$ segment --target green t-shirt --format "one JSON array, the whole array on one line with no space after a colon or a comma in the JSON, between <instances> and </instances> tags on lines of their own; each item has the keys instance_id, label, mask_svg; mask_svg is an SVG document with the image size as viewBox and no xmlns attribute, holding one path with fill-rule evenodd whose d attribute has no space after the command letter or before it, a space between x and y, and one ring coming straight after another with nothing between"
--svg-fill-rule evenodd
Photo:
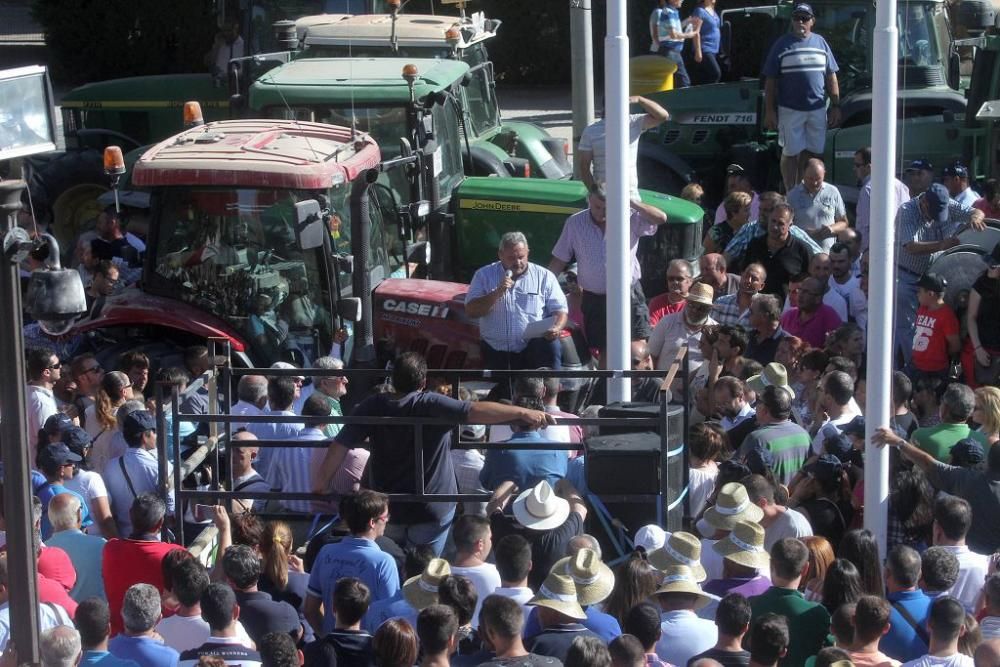
<instances>
[{"instance_id":1,"label":"green t-shirt","mask_svg":"<svg viewBox=\"0 0 1000 667\"><path fill-rule=\"evenodd\" d=\"M913 432L912 438L921 450L933 456L940 461L946 463L950 462L950 448L960 440L971 437L979 442L985 448L986 440L982 433L972 430L967 424L943 423L930 427L920 428Z\"/></svg>"},{"instance_id":2,"label":"green t-shirt","mask_svg":"<svg viewBox=\"0 0 1000 667\"><path fill-rule=\"evenodd\" d=\"M771 586L764 594L749 598L753 619L770 612L785 616L788 622L790 642L786 656L779 664L783 667L803 667L810 656L816 655L826 642L830 624L830 615L824 606L818 603L807 601L799 591Z\"/></svg>"}]
</instances>

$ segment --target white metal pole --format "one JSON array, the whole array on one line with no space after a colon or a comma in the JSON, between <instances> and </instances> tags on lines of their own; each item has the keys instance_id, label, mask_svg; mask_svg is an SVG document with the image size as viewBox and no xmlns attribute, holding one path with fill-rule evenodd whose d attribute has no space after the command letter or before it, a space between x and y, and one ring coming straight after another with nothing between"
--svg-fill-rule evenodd
<instances>
[{"instance_id":1,"label":"white metal pole","mask_svg":"<svg viewBox=\"0 0 1000 667\"><path fill-rule=\"evenodd\" d=\"M878 449L870 443L876 427L888 424L892 414L891 391L894 288L895 248L895 214L893 190L894 169L896 159L897 59L896 0L875 2L876 20L873 43L874 48L872 115L872 151L869 283L868 361L867 370L865 491L864 524L877 537L881 553L885 556L888 506L888 448Z\"/></svg>"},{"instance_id":2,"label":"white metal pole","mask_svg":"<svg viewBox=\"0 0 1000 667\"><path fill-rule=\"evenodd\" d=\"M570 0L572 83L572 148L574 156L583 130L594 122L594 82L593 59L592 20L591 0ZM581 178L575 164L574 166L575 178Z\"/></svg>"},{"instance_id":3,"label":"white metal pole","mask_svg":"<svg viewBox=\"0 0 1000 667\"><path fill-rule=\"evenodd\" d=\"M607 8L607 33L605 41L605 91L607 219L605 237L607 265L607 359L606 368L610 370L622 370L631 368L629 355L631 339L630 313L631 264L629 223L630 213L629 191L631 170L628 137L628 59L629 42L626 26L626 0L609 0ZM618 376L609 382L608 401L627 401L630 396L630 380Z\"/></svg>"}]
</instances>

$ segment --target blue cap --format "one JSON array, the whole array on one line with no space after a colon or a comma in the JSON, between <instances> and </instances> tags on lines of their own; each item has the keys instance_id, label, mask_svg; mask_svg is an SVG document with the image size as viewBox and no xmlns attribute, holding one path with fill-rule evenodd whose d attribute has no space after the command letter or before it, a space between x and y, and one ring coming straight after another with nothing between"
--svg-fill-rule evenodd
<instances>
[{"instance_id":1,"label":"blue cap","mask_svg":"<svg viewBox=\"0 0 1000 667\"><path fill-rule=\"evenodd\" d=\"M840 460L829 454L822 454L816 461L805 468L806 471L812 473L820 482L830 482L839 478L844 468Z\"/></svg>"},{"instance_id":2,"label":"blue cap","mask_svg":"<svg viewBox=\"0 0 1000 667\"><path fill-rule=\"evenodd\" d=\"M924 159L918 159L910 162L908 166L903 171L919 171L924 170L933 172L934 171L932 163L928 160Z\"/></svg>"},{"instance_id":3,"label":"blue cap","mask_svg":"<svg viewBox=\"0 0 1000 667\"><path fill-rule=\"evenodd\" d=\"M815 16L813 9L810 4L804 3L798 3L794 6L792 14L806 14L811 17Z\"/></svg>"},{"instance_id":4,"label":"blue cap","mask_svg":"<svg viewBox=\"0 0 1000 667\"><path fill-rule=\"evenodd\" d=\"M82 452L88 447L92 445L93 440L89 433L79 427L73 426L62 434L62 443L68 446L71 450L76 452L82 456Z\"/></svg>"},{"instance_id":5,"label":"blue cap","mask_svg":"<svg viewBox=\"0 0 1000 667\"><path fill-rule=\"evenodd\" d=\"M961 467L966 467L983 462L985 458L982 445L976 440L972 438L965 438L955 443L949 450L952 464Z\"/></svg>"},{"instance_id":6,"label":"blue cap","mask_svg":"<svg viewBox=\"0 0 1000 667\"><path fill-rule=\"evenodd\" d=\"M955 162L944 167L943 172L943 176L956 176L964 178L968 178L969 176L968 168L960 162Z\"/></svg>"},{"instance_id":7,"label":"blue cap","mask_svg":"<svg viewBox=\"0 0 1000 667\"><path fill-rule=\"evenodd\" d=\"M923 195L928 207L928 211L930 219L940 224L948 222L949 214L948 208L950 199L950 195L945 186L939 183L933 183Z\"/></svg>"},{"instance_id":8,"label":"blue cap","mask_svg":"<svg viewBox=\"0 0 1000 667\"><path fill-rule=\"evenodd\" d=\"M137 410L128 414L123 421L123 434L127 441L148 431L157 429L155 419L152 414L145 410Z\"/></svg>"},{"instance_id":9,"label":"blue cap","mask_svg":"<svg viewBox=\"0 0 1000 667\"><path fill-rule=\"evenodd\" d=\"M72 452L66 444L59 442L57 443L51 443L39 449L37 455L37 463L39 468L43 471L50 467L62 465L73 462L78 462L82 461L82 457Z\"/></svg>"},{"instance_id":10,"label":"blue cap","mask_svg":"<svg viewBox=\"0 0 1000 667\"><path fill-rule=\"evenodd\" d=\"M866 425L865 416L859 415L841 427L841 432L847 435L853 435L864 438Z\"/></svg>"},{"instance_id":11,"label":"blue cap","mask_svg":"<svg viewBox=\"0 0 1000 667\"><path fill-rule=\"evenodd\" d=\"M833 456L842 463L849 463L852 459L853 445L845 434L841 432L837 432L834 434L828 435L823 442L826 453Z\"/></svg>"},{"instance_id":12,"label":"blue cap","mask_svg":"<svg viewBox=\"0 0 1000 667\"><path fill-rule=\"evenodd\" d=\"M49 416L46 420L43 427L44 432L51 436L57 436L62 434L67 430L75 426L71 418L66 413L58 412Z\"/></svg>"},{"instance_id":13,"label":"blue cap","mask_svg":"<svg viewBox=\"0 0 1000 667\"><path fill-rule=\"evenodd\" d=\"M768 470L773 471L775 464L775 459L773 453L763 445L757 444L746 456L744 462L751 472L754 474L766 475Z\"/></svg>"}]
</instances>

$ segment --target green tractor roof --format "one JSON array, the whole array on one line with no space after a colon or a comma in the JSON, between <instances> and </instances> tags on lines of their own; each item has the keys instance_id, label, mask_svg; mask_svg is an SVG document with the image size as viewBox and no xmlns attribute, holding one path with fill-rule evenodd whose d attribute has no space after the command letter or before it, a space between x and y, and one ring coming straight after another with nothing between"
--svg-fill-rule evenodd
<instances>
[{"instance_id":1,"label":"green tractor roof","mask_svg":"<svg viewBox=\"0 0 1000 667\"><path fill-rule=\"evenodd\" d=\"M373 58L317 58L297 60L273 69L251 85L249 97L250 107L257 110L270 106L313 104L337 105L352 104L363 106L399 105L410 102L410 89L402 74L405 65L415 65L419 71L414 86L414 94L418 100L449 87L468 73L470 66L460 61L432 59Z\"/></svg>"},{"instance_id":2,"label":"green tractor roof","mask_svg":"<svg viewBox=\"0 0 1000 667\"><path fill-rule=\"evenodd\" d=\"M220 96L211 76L204 74L174 74L146 76L139 79L134 77L107 80L90 83L67 92L60 100L60 106L68 108L104 109L135 109L176 108L179 118L184 102L190 100L199 100L203 107L228 106L228 100L223 101L217 100ZM143 85L136 85L140 79Z\"/></svg>"}]
</instances>

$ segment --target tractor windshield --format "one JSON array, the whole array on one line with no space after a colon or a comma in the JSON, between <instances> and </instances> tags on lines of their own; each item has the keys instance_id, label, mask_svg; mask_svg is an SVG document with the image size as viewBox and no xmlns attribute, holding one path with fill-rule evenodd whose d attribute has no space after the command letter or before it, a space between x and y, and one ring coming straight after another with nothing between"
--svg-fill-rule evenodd
<instances>
[{"instance_id":1,"label":"tractor windshield","mask_svg":"<svg viewBox=\"0 0 1000 667\"><path fill-rule=\"evenodd\" d=\"M329 271L323 248L302 251L296 233L295 202L317 198L317 193L270 189L170 187L160 192L159 214L151 237L149 291L182 300L221 318L244 336L256 358L267 363L282 359L297 358L310 361L329 352L334 331L330 289L334 277ZM333 252L350 253L348 184L330 190L330 235ZM349 289L351 275L340 272L336 277Z\"/></svg>"}]
</instances>

